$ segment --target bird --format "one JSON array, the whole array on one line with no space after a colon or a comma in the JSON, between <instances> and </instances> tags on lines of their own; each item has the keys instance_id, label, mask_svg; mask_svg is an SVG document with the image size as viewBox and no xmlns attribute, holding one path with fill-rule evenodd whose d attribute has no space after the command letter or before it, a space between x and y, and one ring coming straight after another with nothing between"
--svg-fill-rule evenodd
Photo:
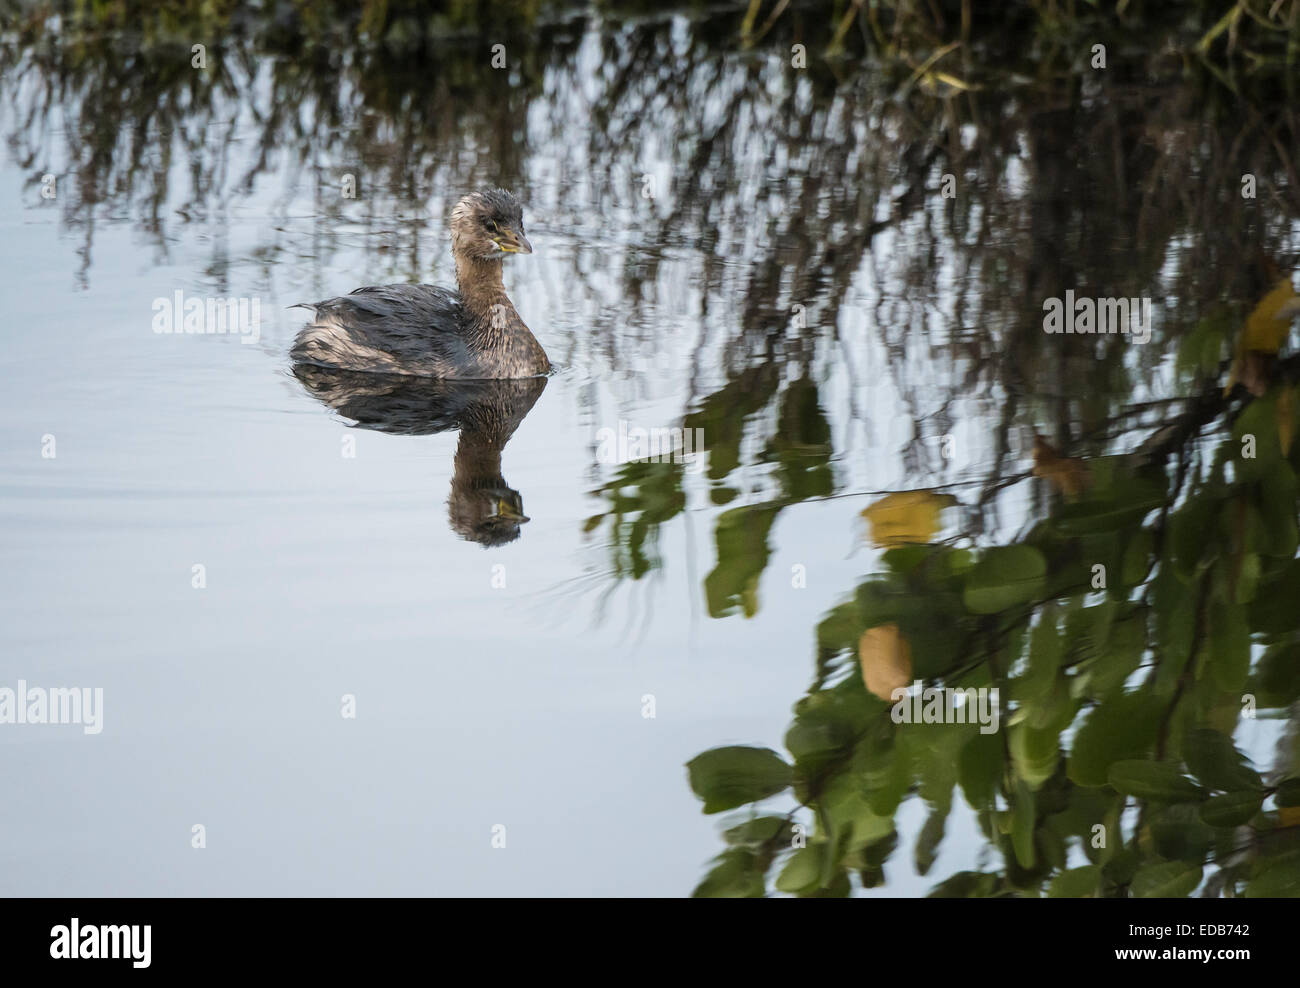
<instances>
[{"instance_id":1,"label":"bird","mask_svg":"<svg viewBox=\"0 0 1300 988\"><path fill-rule=\"evenodd\" d=\"M531 520L524 512L522 495L505 480L502 468L502 451L549 383L546 377L488 380L456 380L350 371L297 363L292 372L308 392L358 428L395 435L423 436L459 429L448 507L450 528L463 539L492 549L519 539L522 525Z\"/></svg>"},{"instance_id":2,"label":"bird","mask_svg":"<svg viewBox=\"0 0 1300 988\"><path fill-rule=\"evenodd\" d=\"M459 199L451 213L450 234L458 288L407 284L361 287L347 295L298 306L313 310L315 318L298 333L290 353L291 362L342 370L460 380L500 380L548 375L552 367L545 351L519 315L503 286L502 269L505 256L534 252L524 230L521 202L510 191L497 188L475 191Z\"/></svg>"}]
</instances>

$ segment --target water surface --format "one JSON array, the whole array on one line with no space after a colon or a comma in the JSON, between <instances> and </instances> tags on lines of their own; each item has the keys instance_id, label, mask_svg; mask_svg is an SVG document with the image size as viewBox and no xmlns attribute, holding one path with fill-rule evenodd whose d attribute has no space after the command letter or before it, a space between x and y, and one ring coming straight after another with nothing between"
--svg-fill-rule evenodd
<instances>
[{"instance_id":1,"label":"water surface","mask_svg":"<svg viewBox=\"0 0 1300 988\"><path fill-rule=\"evenodd\" d=\"M562 20L517 43L505 71L465 41L432 42L437 60L386 58L360 45L301 53L214 46L207 70L191 68L186 44L66 46L55 29L4 49L0 253L9 313L3 364L3 682L104 688L104 731L33 725L4 731L3 890L28 895L683 895L696 888L747 809L704 816L684 764L727 744L774 748L807 777L762 805L784 815L799 798L822 809L792 816L842 850L857 891L918 896L959 872L999 874L997 890L1036 890L1095 859L1081 834L1121 796L1066 776L1064 753L1087 713L1150 695L1175 725L1129 754L1175 764L1186 731L1217 727L1274 783L1296 767L1278 720L1237 718L1243 690L1281 714L1296 700L1291 685L1229 677L1181 705L1180 675L1156 676L1176 628L1247 620L1250 656L1294 643L1295 625L1230 590L1213 620L1196 610L1196 578L1155 586L1175 557L1108 598L1150 628L1130 671L1102 693L1077 683L1068 716L1041 714L1062 738L1061 771L1036 774L1007 749L1007 789L981 803L964 778L945 778L973 731L897 740L856 748L865 800L847 833L816 779L841 739L797 750L786 730L823 701L884 724L857 666L860 632L888 618L912 638L918 676L977 687L1001 681L1011 709L1035 710L1004 634L1081 610L1106 606L1107 594L1062 581L985 616L960 610L967 554L1023 542L1047 519L1080 510L1105 559L1197 497L1228 429L1219 418L1160 448L1167 485L1149 510L1117 524L1088 515L1089 498L1031 472L1036 431L1081 460L1130 507L1137 460L1230 355L1234 331L1297 252L1297 188L1267 120L1248 126L1131 66L1038 89L1009 79L971 98L906 88L880 67L793 70L784 40L740 52L726 18L666 16L622 27L588 18ZM389 281L453 282L446 223L457 196L486 184L510 187L523 199L534 256L509 259L506 286L558 369L538 394L489 395L515 428L466 434L473 398L299 380L285 357L310 301ZM1042 300L1067 292L1154 300L1153 340L1045 335ZM257 299L259 337L155 333L155 300L184 296ZM706 450L694 463L605 463L600 430L699 428ZM499 457L503 486L529 520L486 546L455 518ZM891 492L935 492L935 530L882 541L861 513ZM1295 566L1252 535L1243 557L1261 580L1258 601L1282 600ZM1060 683L1118 645L1071 639ZM933 584L899 543L927 543L953 572ZM1203 873L1233 864L1245 884L1261 851L1220 848ZM1136 867L1196 858L1132 839ZM767 851L741 847L728 860L747 876ZM1286 824L1272 801L1253 824L1257 835ZM1165 811L1166 830L1198 835L1203 824ZM1254 203L1235 194L1245 170L1267 191ZM1199 331L1210 356L1199 369L1182 341ZM924 639L952 618L957 638ZM1027 825L1009 818L1035 797Z\"/></svg>"}]
</instances>

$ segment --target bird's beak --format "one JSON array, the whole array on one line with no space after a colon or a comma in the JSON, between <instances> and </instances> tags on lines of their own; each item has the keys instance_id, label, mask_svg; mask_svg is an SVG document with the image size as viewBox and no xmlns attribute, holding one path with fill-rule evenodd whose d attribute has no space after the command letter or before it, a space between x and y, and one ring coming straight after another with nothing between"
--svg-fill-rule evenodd
<instances>
[{"instance_id":1,"label":"bird's beak","mask_svg":"<svg viewBox=\"0 0 1300 988\"><path fill-rule=\"evenodd\" d=\"M489 492L492 496L490 511L491 517L519 524L527 523L531 519L524 514L522 500L518 492L508 488L494 488Z\"/></svg>"},{"instance_id":2,"label":"bird's beak","mask_svg":"<svg viewBox=\"0 0 1300 988\"><path fill-rule=\"evenodd\" d=\"M497 509L496 516L518 524L522 524L531 520L528 516L524 515L521 511L517 510L504 499L499 499L497 503Z\"/></svg>"},{"instance_id":3,"label":"bird's beak","mask_svg":"<svg viewBox=\"0 0 1300 988\"><path fill-rule=\"evenodd\" d=\"M533 252L531 244L520 230L512 230L496 241L502 252L513 253L529 254Z\"/></svg>"}]
</instances>

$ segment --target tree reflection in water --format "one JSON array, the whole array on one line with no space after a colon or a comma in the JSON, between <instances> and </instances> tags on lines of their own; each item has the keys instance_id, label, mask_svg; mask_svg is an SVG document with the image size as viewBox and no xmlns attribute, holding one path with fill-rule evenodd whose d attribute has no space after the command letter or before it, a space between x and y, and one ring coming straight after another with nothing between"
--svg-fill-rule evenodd
<instances>
[{"instance_id":1,"label":"tree reflection in water","mask_svg":"<svg viewBox=\"0 0 1300 988\"><path fill-rule=\"evenodd\" d=\"M1300 196L1288 78L1226 63L1176 12L1145 14L1143 55L1113 45L1105 73L1041 38L1031 18L965 37L946 78L901 62L788 62L792 40L828 41L805 22L781 17L758 48L738 52L733 14L617 25L574 16L510 38L514 84L490 85L481 51L434 34L403 48L392 16L385 45L318 37L314 20L257 25L199 74L157 37L125 48L119 35L55 37L33 20L0 49L12 154L34 177L58 166L71 193L59 201L66 226L82 235L83 280L93 261L96 217L130 212L162 261L178 225L227 213L273 174L288 179L276 210L311 196L320 259L338 246L325 232L346 223L386 258L390 280L425 280L426 227L440 231L453 190L498 182L519 189L569 248L553 261L581 333L567 329L560 361L633 378L655 359L667 322L689 326L686 363L663 370L689 381L680 424L705 434L716 559L700 590L713 619L757 615L774 519L797 504L855 495L890 525L878 563L813 630L814 681L796 705L783 752L718 748L691 761L690 780L709 811L740 810L698 895L837 895L881 884L903 845L895 820L904 801L923 800L929 818L906 847L918 872L930 872L956 806L973 814L985 845L976 868L936 877L936 895L1300 894L1300 645L1295 358L1237 347L1243 327L1295 263ZM523 508L500 474L500 449L537 396L495 396L484 419L469 400L304 380L320 398L368 428L461 428L451 522L465 537L517 537ZM610 581L639 581L659 565L657 532L687 509L684 465L623 464L595 484L588 536L610 551ZM986 735L970 724L897 724L868 684L877 662L929 686L999 689L1002 730ZM1154 340L1044 334L1043 302L1066 294L1155 300ZM866 448L887 425L912 498L880 505ZM1232 741L1247 715L1285 721L1272 765L1248 765ZM258 254L266 275L293 250L273 229ZM210 266L219 289L237 276L219 239ZM333 191L354 172L376 193L351 202ZM665 179L655 200L639 195L649 166ZM685 249L702 259L685 281L673 260ZM887 424L878 410L886 393L906 419ZM1101 21L1091 36L1113 43L1118 27ZM181 158L189 190L172 189ZM251 156L235 139L256 133Z\"/></svg>"}]
</instances>

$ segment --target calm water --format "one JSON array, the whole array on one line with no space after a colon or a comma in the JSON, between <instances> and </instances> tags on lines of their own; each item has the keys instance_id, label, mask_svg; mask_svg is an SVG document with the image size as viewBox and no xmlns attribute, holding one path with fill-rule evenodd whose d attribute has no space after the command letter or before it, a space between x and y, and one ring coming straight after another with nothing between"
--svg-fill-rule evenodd
<instances>
[{"instance_id":1,"label":"calm water","mask_svg":"<svg viewBox=\"0 0 1300 988\"><path fill-rule=\"evenodd\" d=\"M770 51L737 56L712 23L672 18L622 29L579 21L551 26L504 71L455 42L431 72L337 49L319 61L213 51L209 70L190 69L184 46L75 66L53 39L27 53L11 44L3 68L0 262L8 311L0 415L3 683L104 688L103 733L51 726L0 731L7 798L0 812L0 887L8 894L686 895L722 848L720 818L702 814L683 765L704 750L730 744L783 748L793 705L817 678L817 625L885 563L860 514L880 493L942 487L961 502L943 513L933 541L976 548L1018 539L1049 511L1054 492L1028 475L1034 431L1088 437L1077 456L1129 452L1160 425L1163 407L1123 410L1190 392L1174 364L1178 341L1213 299L1254 300L1235 263L1251 244L1279 258L1298 246L1294 187L1264 217L1196 197L1203 181L1170 142L1218 124L1165 116L1156 96L1123 84L1042 110L1023 92L989 95L991 113L943 130L939 100L900 103L877 74L801 75ZM558 367L500 452L501 476L528 516L517 540L485 548L452 525L458 430L436 431L441 399L395 423L393 402L352 391L321 401L292 374L285 355L310 301L389 281L453 282L446 218L459 194L492 183L517 191L536 253L507 263L506 288ZM897 810L898 847L875 894L921 895L949 874L986 866L993 848L959 794L935 863L920 875L911 849L931 809L913 790ZM1041 333L1042 299L1067 290L1155 299L1153 342L1059 340ZM258 300L260 337L155 334L155 301L176 294ZM707 453L694 465L602 463L599 434L627 428L701 427ZM1261 769L1272 764L1278 721L1242 721L1234 738ZM1158 167L1191 169L1192 193L1153 182ZM1265 138L1237 150L1270 175ZM491 437L465 454L495 463ZM1140 173L1116 186L1116 166Z\"/></svg>"}]
</instances>

